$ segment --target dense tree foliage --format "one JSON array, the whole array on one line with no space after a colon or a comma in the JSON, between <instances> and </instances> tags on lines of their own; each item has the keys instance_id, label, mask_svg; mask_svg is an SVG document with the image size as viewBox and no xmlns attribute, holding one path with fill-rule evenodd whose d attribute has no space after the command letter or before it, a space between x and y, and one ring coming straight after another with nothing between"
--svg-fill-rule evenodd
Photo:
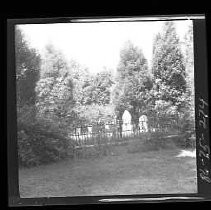
<instances>
[{"instance_id":1,"label":"dense tree foliage","mask_svg":"<svg viewBox=\"0 0 211 210\"><path fill-rule=\"evenodd\" d=\"M147 115L148 119L149 127L155 128L159 128L166 125L170 121L180 126L182 131L193 129L194 123L194 90L193 57L193 34L191 25L185 36L185 55L180 49L181 43L177 35L174 23L172 21L164 22L162 31L155 36L153 47L153 53L151 69L149 69L147 61L141 49L133 44L131 41L126 42L120 52L120 58L115 77L112 72L105 69L95 74L91 74L87 68L72 60L68 61L66 57L51 44L46 45L45 54L40 55L33 49L29 47L20 29L16 27L16 67L17 89L18 127L18 136L19 158L22 165L35 165L64 158L67 154L68 144L68 137L75 127L91 124L95 125L99 123L107 123L121 118L124 111L127 110L132 114L132 124L138 126L139 118L143 114ZM158 130L159 138L154 138L160 140L162 131Z\"/></svg>"},{"instance_id":2,"label":"dense tree foliage","mask_svg":"<svg viewBox=\"0 0 211 210\"><path fill-rule=\"evenodd\" d=\"M112 74L108 71L104 71L100 72L95 75L81 75L80 80L79 78L76 82L75 94L77 103L75 107L74 108L75 113L77 113L79 120L80 123L88 123L86 124L93 123L91 124L101 121L111 120L114 114L113 106L111 104L111 90L112 86L114 83Z\"/></svg>"},{"instance_id":3,"label":"dense tree foliage","mask_svg":"<svg viewBox=\"0 0 211 210\"><path fill-rule=\"evenodd\" d=\"M36 51L35 49L29 47L29 44L27 43L23 34L19 27L15 27L15 48L16 58L15 56L16 64L16 86L17 118L18 123L22 123L23 122L27 124L27 123L32 121L35 119L36 111L35 103L36 101L36 93L35 91L36 83L39 79L40 67L41 60L40 56Z\"/></svg>"},{"instance_id":4,"label":"dense tree foliage","mask_svg":"<svg viewBox=\"0 0 211 210\"><path fill-rule=\"evenodd\" d=\"M135 46L129 41L128 41L123 48L120 53L120 61L119 65L117 69L117 74L115 87L113 91L113 102L115 106L117 114L121 115L125 109L129 110L133 117L134 122L137 123L138 118L140 114L144 112L145 107L148 96L148 91L151 89L152 85L150 76L148 72L148 68L147 61L144 56L142 50Z\"/></svg>"},{"instance_id":5,"label":"dense tree foliage","mask_svg":"<svg viewBox=\"0 0 211 210\"><path fill-rule=\"evenodd\" d=\"M160 94L156 94L157 100L171 101L173 105L177 106L178 110L182 108L184 100L183 96L186 91L186 81L185 79L186 75L184 62L184 58L181 50L178 36L177 36L175 27L172 21L164 22L163 31L156 36L154 45L153 54L152 71L154 78L155 90Z\"/></svg>"},{"instance_id":6,"label":"dense tree foliage","mask_svg":"<svg viewBox=\"0 0 211 210\"><path fill-rule=\"evenodd\" d=\"M29 47L27 42L26 42L22 32L21 31L18 27L16 27L15 34L15 40L16 46L15 44L16 59L15 57L16 63L16 72L17 102L18 107L22 107L27 104L29 105L33 105L35 104L36 96L35 90L36 82L38 81L39 77L40 61L41 61L40 57L36 51L35 49Z\"/></svg>"},{"instance_id":7,"label":"dense tree foliage","mask_svg":"<svg viewBox=\"0 0 211 210\"><path fill-rule=\"evenodd\" d=\"M37 105L39 113L41 117L49 118L55 121L57 119L58 123L66 121L70 117L71 119L71 111L74 105L73 90L73 83L71 74L69 70L68 65L64 57L60 52L56 51L52 45L47 45L46 50L44 57L43 55L40 75L40 79L37 83L36 89L37 97Z\"/></svg>"},{"instance_id":8,"label":"dense tree foliage","mask_svg":"<svg viewBox=\"0 0 211 210\"><path fill-rule=\"evenodd\" d=\"M169 118L170 119L177 119L177 124L179 124L182 131L185 127L187 128L194 124L194 121L189 122L190 108L194 109L194 106L190 104L194 100L190 93L191 93L189 86L190 83L187 78L188 71L193 73L193 69L190 70L192 65L190 60L182 54L180 41L177 35L174 23L171 21L164 23L162 32L155 37L153 51L152 71L153 75L153 87L150 96L151 100L149 106L150 111L154 117L154 121L158 120L160 124ZM193 50L188 48L190 57L194 56L193 55ZM190 44L190 41L186 42Z\"/></svg>"},{"instance_id":9,"label":"dense tree foliage","mask_svg":"<svg viewBox=\"0 0 211 210\"><path fill-rule=\"evenodd\" d=\"M185 115L187 121L188 120L191 125L192 123L192 130L195 126L195 102L194 81L194 60L193 41L193 28L192 24L190 24L187 32L185 35L185 59L186 73L187 91L187 99L186 116Z\"/></svg>"},{"instance_id":10,"label":"dense tree foliage","mask_svg":"<svg viewBox=\"0 0 211 210\"><path fill-rule=\"evenodd\" d=\"M115 118L114 106L111 104L105 105L93 104L89 104L91 105L86 105L77 107L77 112L80 119L80 125L87 124L85 125L92 124L96 124L103 123L105 124L109 122L114 120Z\"/></svg>"},{"instance_id":11,"label":"dense tree foliage","mask_svg":"<svg viewBox=\"0 0 211 210\"><path fill-rule=\"evenodd\" d=\"M193 27L191 23L188 28L188 30L186 34L185 35L184 41L185 45L185 59L186 73L187 77L186 77L188 82L187 82L189 87L190 87L192 94L194 94L194 65L193 42Z\"/></svg>"},{"instance_id":12,"label":"dense tree foliage","mask_svg":"<svg viewBox=\"0 0 211 210\"><path fill-rule=\"evenodd\" d=\"M109 104L110 102L110 89L111 87L114 83L111 72L106 71L102 71L91 77L89 82L86 82L88 83L84 85L84 99L83 103L87 105L93 104L104 105Z\"/></svg>"},{"instance_id":13,"label":"dense tree foliage","mask_svg":"<svg viewBox=\"0 0 211 210\"><path fill-rule=\"evenodd\" d=\"M30 48L25 39L20 29L17 28L15 33L16 37L16 71L17 93L17 110L18 132L17 130L18 138L18 148L19 162L21 165L30 166L37 165L46 162L57 160L65 157L67 150L67 141L65 132L52 120L45 119L45 116L39 117L40 112L50 107L49 103L53 104L56 100L62 114L65 109L61 107L66 99L69 95L68 91L64 88L66 84L64 80L65 75L61 73L63 80L62 82L56 82L59 78L55 71L50 72L50 67L49 62L44 63L34 49ZM58 115L59 109L55 109L55 114ZM54 56L51 61L57 61ZM56 63L57 67L62 65Z\"/></svg>"}]
</instances>

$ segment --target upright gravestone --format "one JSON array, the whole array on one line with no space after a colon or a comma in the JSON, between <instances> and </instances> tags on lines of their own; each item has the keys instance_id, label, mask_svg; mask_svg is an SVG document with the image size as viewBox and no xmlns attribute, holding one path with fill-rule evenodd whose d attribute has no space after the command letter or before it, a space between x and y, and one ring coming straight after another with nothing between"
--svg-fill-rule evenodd
<instances>
[{"instance_id":1,"label":"upright gravestone","mask_svg":"<svg viewBox=\"0 0 211 210\"><path fill-rule=\"evenodd\" d=\"M105 130L109 130L109 124L105 124Z\"/></svg>"},{"instance_id":2,"label":"upright gravestone","mask_svg":"<svg viewBox=\"0 0 211 210\"><path fill-rule=\"evenodd\" d=\"M141 117L140 115L139 122L139 128L140 132L148 132L148 120L146 115L142 115Z\"/></svg>"},{"instance_id":3,"label":"upright gravestone","mask_svg":"<svg viewBox=\"0 0 211 210\"><path fill-rule=\"evenodd\" d=\"M92 137L92 126L91 125L87 127L87 131L88 129L87 133L87 137L90 138Z\"/></svg>"},{"instance_id":4,"label":"upright gravestone","mask_svg":"<svg viewBox=\"0 0 211 210\"><path fill-rule=\"evenodd\" d=\"M130 114L127 110L125 110L122 117L122 122L123 120L122 127L122 135L123 137L130 136L132 133L132 127L131 120L132 118Z\"/></svg>"}]
</instances>

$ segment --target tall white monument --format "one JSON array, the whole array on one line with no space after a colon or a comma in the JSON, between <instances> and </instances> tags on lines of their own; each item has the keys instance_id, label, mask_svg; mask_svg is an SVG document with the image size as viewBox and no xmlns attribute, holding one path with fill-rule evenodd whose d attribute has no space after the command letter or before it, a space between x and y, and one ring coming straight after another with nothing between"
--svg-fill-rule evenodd
<instances>
[{"instance_id":1,"label":"tall white monument","mask_svg":"<svg viewBox=\"0 0 211 210\"><path fill-rule=\"evenodd\" d=\"M125 110L122 117L123 124L122 125L122 136L130 136L132 133L132 125L131 120L132 118L130 113L126 110Z\"/></svg>"},{"instance_id":2,"label":"tall white monument","mask_svg":"<svg viewBox=\"0 0 211 210\"><path fill-rule=\"evenodd\" d=\"M87 133L87 137L90 138L92 137L92 126L91 125L87 127L87 131L88 129Z\"/></svg>"}]
</instances>

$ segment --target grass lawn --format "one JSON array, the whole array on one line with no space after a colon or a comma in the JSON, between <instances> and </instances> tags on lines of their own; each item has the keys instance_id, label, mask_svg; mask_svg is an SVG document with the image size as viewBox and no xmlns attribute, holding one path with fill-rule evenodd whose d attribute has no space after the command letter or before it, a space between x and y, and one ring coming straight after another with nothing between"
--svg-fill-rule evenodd
<instances>
[{"instance_id":1,"label":"grass lawn","mask_svg":"<svg viewBox=\"0 0 211 210\"><path fill-rule=\"evenodd\" d=\"M176 157L180 151L179 149L154 151L139 153L128 153L124 151L124 146L118 146L118 153L112 156L107 156L96 159L87 159L65 160L45 166L41 166L29 169L20 169L19 173L20 193L21 197L43 197L76 196L107 195L119 194L123 195L128 194L156 194L179 193L197 193L196 172L196 159L192 157Z\"/></svg>"}]
</instances>

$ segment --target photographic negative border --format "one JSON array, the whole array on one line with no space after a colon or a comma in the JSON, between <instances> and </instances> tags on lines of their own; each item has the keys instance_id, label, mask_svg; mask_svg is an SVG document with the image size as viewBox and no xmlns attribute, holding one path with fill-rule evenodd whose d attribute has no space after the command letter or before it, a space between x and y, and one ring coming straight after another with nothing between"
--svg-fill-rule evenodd
<instances>
[{"instance_id":1,"label":"photographic negative border","mask_svg":"<svg viewBox=\"0 0 211 210\"><path fill-rule=\"evenodd\" d=\"M196 126L197 162L198 190L199 194L206 194L207 192L211 193L211 180L210 171L211 167L210 162L210 150L209 129L209 116L208 103L209 105L208 91L205 91L206 89L208 90L208 74L207 61L204 60L207 56L207 52L206 45L207 47L206 38L206 25L205 21L195 20L193 25L194 33L194 57L195 79L194 77L195 83L195 108Z\"/></svg>"},{"instance_id":2,"label":"photographic negative border","mask_svg":"<svg viewBox=\"0 0 211 210\"><path fill-rule=\"evenodd\" d=\"M131 17L96 17L92 18L88 17L74 18L75 17L61 18L8 19L7 22L7 109L7 143L8 186L9 206L32 206L55 205L74 205L93 204L116 203L132 203L155 202L199 201L211 199L211 175L210 152L208 112L208 85L207 69L206 29L205 15L170 15L168 16L155 16ZM87 19L89 21L140 21L150 21L183 20L193 20L194 44L194 55L195 105L196 127L197 174L198 193L188 194L173 194L133 195L99 196L58 197L32 198L20 198L18 179L18 155L17 144L16 105L16 95L15 50L15 24L38 24L59 23L82 22Z\"/></svg>"}]
</instances>

